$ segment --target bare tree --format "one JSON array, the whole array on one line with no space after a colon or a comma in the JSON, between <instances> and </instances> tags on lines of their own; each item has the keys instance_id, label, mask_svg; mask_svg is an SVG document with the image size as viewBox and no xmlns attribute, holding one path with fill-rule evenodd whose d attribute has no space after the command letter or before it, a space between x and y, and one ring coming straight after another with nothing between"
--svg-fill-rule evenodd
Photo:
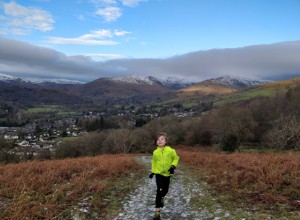
<instances>
[{"instance_id":1,"label":"bare tree","mask_svg":"<svg viewBox=\"0 0 300 220\"><path fill-rule=\"evenodd\" d=\"M296 116L294 115L282 115L278 120L274 122L274 127L267 133L266 138L272 147L274 147L282 149L300 149L300 123Z\"/></svg>"},{"instance_id":2,"label":"bare tree","mask_svg":"<svg viewBox=\"0 0 300 220\"><path fill-rule=\"evenodd\" d=\"M106 148L110 148L112 153L126 153L130 152L130 148L131 148L129 140L130 130L126 129L112 129L107 132L107 136L103 143L103 146Z\"/></svg>"}]
</instances>

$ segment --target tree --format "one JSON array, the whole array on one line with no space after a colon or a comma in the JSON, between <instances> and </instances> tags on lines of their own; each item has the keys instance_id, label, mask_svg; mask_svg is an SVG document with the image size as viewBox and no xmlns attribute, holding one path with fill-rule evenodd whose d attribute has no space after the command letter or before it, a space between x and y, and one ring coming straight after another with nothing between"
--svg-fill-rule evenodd
<instances>
[{"instance_id":1,"label":"tree","mask_svg":"<svg viewBox=\"0 0 300 220\"><path fill-rule=\"evenodd\" d=\"M153 145L153 139L147 129L143 128L137 128L132 131L131 131L129 139L132 152L140 152L138 153L152 152L155 145Z\"/></svg>"},{"instance_id":2,"label":"tree","mask_svg":"<svg viewBox=\"0 0 300 220\"><path fill-rule=\"evenodd\" d=\"M129 140L130 132L128 129L112 129L106 134L108 134L106 138L103 143L104 148L108 148L109 147L111 151L111 153L126 153L130 152L131 148Z\"/></svg>"},{"instance_id":3,"label":"tree","mask_svg":"<svg viewBox=\"0 0 300 220\"><path fill-rule=\"evenodd\" d=\"M300 149L300 122L295 115L288 115L286 116L282 115L278 120L274 122L274 125L272 129L267 133L266 138L270 146L277 148L284 149Z\"/></svg>"},{"instance_id":4,"label":"tree","mask_svg":"<svg viewBox=\"0 0 300 220\"><path fill-rule=\"evenodd\" d=\"M222 146L228 142L233 141L235 136L237 138L236 142L237 144L236 148L238 149L240 143L247 140L253 136L253 131L256 124L252 117L251 113L247 107L240 107L233 105L227 105L214 112L213 117L214 122L213 122L215 137L218 143Z\"/></svg>"}]
</instances>

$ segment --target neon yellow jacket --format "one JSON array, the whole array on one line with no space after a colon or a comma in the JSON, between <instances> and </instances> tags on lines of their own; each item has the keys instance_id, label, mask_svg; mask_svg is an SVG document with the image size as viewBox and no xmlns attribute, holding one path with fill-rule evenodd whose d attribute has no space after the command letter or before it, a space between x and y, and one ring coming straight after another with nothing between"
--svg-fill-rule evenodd
<instances>
[{"instance_id":1,"label":"neon yellow jacket","mask_svg":"<svg viewBox=\"0 0 300 220\"><path fill-rule=\"evenodd\" d=\"M152 161L152 173L159 174L165 176L171 176L168 170L169 170L172 165L173 165L176 167L177 167L179 160L179 158L175 150L169 146L164 146L166 147L157 147L157 149L153 152Z\"/></svg>"}]
</instances>

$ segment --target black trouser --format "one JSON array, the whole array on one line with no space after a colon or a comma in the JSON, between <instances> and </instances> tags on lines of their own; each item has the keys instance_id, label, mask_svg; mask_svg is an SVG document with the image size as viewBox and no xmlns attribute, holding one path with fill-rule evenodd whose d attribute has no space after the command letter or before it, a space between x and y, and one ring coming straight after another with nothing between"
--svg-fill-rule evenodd
<instances>
[{"instance_id":1,"label":"black trouser","mask_svg":"<svg viewBox=\"0 0 300 220\"><path fill-rule=\"evenodd\" d=\"M155 203L156 206L154 207L159 208L162 206L161 201L162 199L168 192L170 181L170 176L168 177L163 176L158 174L156 174L156 179L157 191Z\"/></svg>"}]
</instances>

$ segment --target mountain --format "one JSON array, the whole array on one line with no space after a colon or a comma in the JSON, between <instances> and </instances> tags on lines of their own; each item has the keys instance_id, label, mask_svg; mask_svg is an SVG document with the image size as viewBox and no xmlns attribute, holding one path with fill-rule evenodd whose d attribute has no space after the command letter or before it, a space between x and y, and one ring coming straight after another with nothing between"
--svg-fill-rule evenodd
<instances>
[{"instance_id":1,"label":"mountain","mask_svg":"<svg viewBox=\"0 0 300 220\"><path fill-rule=\"evenodd\" d=\"M0 74L1 95L0 100L18 102L24 103L28 102L33 104L42 103L80 103L84 100L88 101L92 100L96 103L125 103L129 104L136 103L144 103L162 100L173 97L177 94L181 95L190 94L215 94L213 95L227 94L264 83L263 81L256 80L232 76L225 76L208 80L198 83L192 82L178 78L171 78L159 79L151 76L131 75L122 77L104 78L100 78L88 83L84 83L76 81L62 80L26 81L22 79L3 74Z\"/></svg>"},{"instance_id":2,"label":"mountain","mask_svg":"<svg viewBox=\"0 0 300 220\"><path fill-rule=\"evenodd\" d=\"M11 76L6 74L0 73L0 81L5 81L5 82L18 79L18 78Z\"/></svg>"},{"instance_id":3,"label":"mountain","mask_svg":"<svg viewBox=\"0 0 300 220\"><path fill-rule=\"evenodd\" d=\"M65 79L54 79L34 80L25 80L21 78L19 78L6 74L0 73L0 83L7 83L13 85L17 85L22 86L28 88L40 88L59 89L65 89L70 88L77 85L82 84L83 84L83 82Z\"/></svg>"},{"instance_id":4,"label":"mountain","mask_svg":"<svg viewBox=\"0 0 300 220\"><path fill-rule=\"evenodd\" d=\"M36 83L30 82L32 81L27 81L23 79L19 78L9 75L1 73L0 74L0 81L3 85L3 83L6 85L17 85L22 87L31 88L39 88L40 86Z\"/></svg>"},{"instance_id":5,"label":"mountain","mask_svg":"<svg viewBox=\"0 0 300 220\"><path fill-rule=\"evenodd\" d=\"M130 76L116 77L111 78L113 81L118 82L124 83L139 84L145 84L152 85L161 83L155 78L150 76L134 75L128 75Z\"/></svg>"},{"instance_id":6,"label":"mountain","mask_svg":"<svg viewBox=\"0 0 300 220\"><path fill-rule=\"evenodd\" d=\"M77 86L78 85L84 84L83 82L70 80L61 79L59 80L46 80L35 82L39 85L45 88L60 89L70 89Z\"/></svg>"},{"instance_id":7,"label":"mountain","mask_svg":"<svg viewBox=\"0 0 300 220\"><path fill-rule=\"evenodd\" d=\"M175 90L181 89L187 87L191 86L196 83L195 82L186 80L181 78L175 77L159 78L151 76L132 75L121 77L117 77L111 78L115 81L132 83L137 84L148 84L150 85L159 84L170 89Z\"/></svg>"},{"instance_id":8,"label":"mountain","mask_svg":"<svg viewBox=\"0 0 300 220\"><path fill-rule=\"evenodd\" d=\"M111 102L115 103L124 101L128 103L143 103L164 98L174 94L174 90L191 84L190 82L182 81L176 78L161 80L151 76L132 75L123 77L104 78L100 78L88 83L84 83L76 81L64 80L53 80L31 81L26 81L22 79L14 77L4 74L0 74L0 84L4 84L6 88L16 86L13 94L9 92L11 97L19 97L18 93L22 91L23 95L25 95L27 100L29 101L29 95L25 94L30 94L34 97L35 93L39 93L41 102L46 102L42 97L42 94L53 91L60 93L60 97L56 98L64 100L64 96L69 97L70 95L88 100L93 100L96 102L104 103ZM8 97L1 97L6 101ZM33 89L29 93L29 89ZM52 95L48 96L52 98ZM73 100L75 99L69 98Z\"/></svg>"},{"instance_id":9,"label":"mountain","mask_svg":"<svg viewBox=\"0 0 300 220\"><path fill-rule=\"evenodd\" d=\"M259 96L262 97L273 97L280 94L285 94L291 90L289 89L293 89L298 88L298 92L299 91L300 85L300 77L290 79L272 82L266 82L258 86L254 87L234 93L223 96L220 96L218 100L213 104L216 106L221 105L227 103L249 100Z\"/></svg>"},{"instance_id":10,"label":"mountain","mask_svg":"<svg viewBox=\"0 0 300 220\"><path fill-rule=\"evenodd\" d=\"M203 81L192 86L181 89L180 92L182 94L191 94L195 93L208 94L214 94L216 95L227 94L248 88L255 87L260 85L266 83L266 81L248 78L245 77L233 76L226 75L221 77L211 79Z\"/></svg>"},{"instance_id":11,"label":"mountain","mask_svg":"<svg viewBox=\"0 0 300 220\"><path fill-rule=\"evenodd\" d=\"M232 87L238 90L245 89L245 88L254 87L263 84L268 81L263 81L261 80L244 77L238 76L234 76L226 75L224 76L204 81L202 82L205 83L210 83L214 84L227 86Z\"/></svg>"},{"instance_id":12,"label":"mountain","mask_svg":"<svg viewBox=\"0 0 300 220\"><path fill-rule=\"evenodd\" d=\"M4 85L2 84L0 88L0 106L5 104L12 103L19 106L32 106L44 104L59 104L63 105L84 103L84 99L78 95L74 94L68 90L49 89L43 88L30 88L17 85L8 84Z\"/></svg>"},{"instance_id":13,"label":"mountain","mask_svg":"<svg viewBox=\"0 0 300 220\"><path fill-rule=\"evenodd\" d=\"M59 87L60 84L56 84L51 87L43 85L44 82L35 82L23 80L23 79L0 73L0 105L7 103L13 103L17 105L26 106L44 104L73 104L82 103L83 99L79 96L71 91L65 88L66 85Z\"/></svg>"},{"instance_id":14,"label":"mountain","mask_svg":"<svg viewBox=\"0 0 300 220\"><path fill-rule=\"evenodd\" d=\"M85 84L75 87L73 91L82 96L87 97L100 102L105 101L114 101L114 102L122 100L128 102L145 102L169 96L173 93L171 89L163 86L158 80L153 77L131 76L126 77L101 78Z\"/></svg>"},{"instance_id":15,"label":"mountain","mask_svg":"<svg viewBox=\"0 0 300 220\"><path fill-rule=\"evenodd\" d=\"M177 90L192 86L193 85L197 83L193 81L189 81L181 78L173 77L168 77L164 79L158 79L163 85L171 89L176 90Z\"/></svg>"}]
</instances>

